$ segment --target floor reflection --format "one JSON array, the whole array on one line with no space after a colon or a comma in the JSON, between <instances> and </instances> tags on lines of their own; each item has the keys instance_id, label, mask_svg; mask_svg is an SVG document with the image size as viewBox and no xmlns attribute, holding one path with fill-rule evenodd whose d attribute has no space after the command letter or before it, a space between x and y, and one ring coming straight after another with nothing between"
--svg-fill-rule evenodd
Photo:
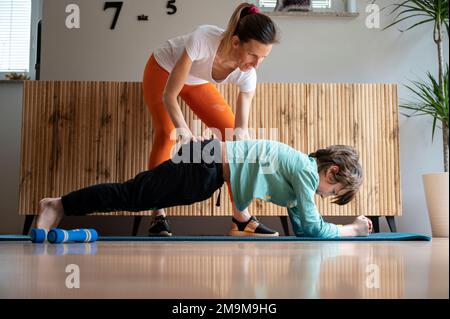
<instances>
[{"instance_id":1,"label":"floor reflection","mask_svg":"<svg viewBox=\"0 0 450 319\"><path fill-rule=\"evenodd\" d=\"M58 244L54 244L42 243L33 245L33 255L49 255L53 256L72 255L95 255L97 251L97 242L91 243L76 243Z\"/></svg>"},{"instance_id":2,"label":"floor reflection","mask_svg":"<svg viewBox=\"0 0 450 319\"><path fill-rule=\"evenodd\" d=\"M56 245L48 244L29 245L25 244L11 246L0 255L0 260L4 266L0 274L2 286L0 297L6 296L40 298L332 298L407 298L412 294L405 289L405 282L416 291L414 296L438 295L433 290L437 282L435 277L431 276L433 269L446 269L448 278L448 257L432 257L430 244L421 244L422 250L415 249L414 244L342 242L271 243L267 242L210 242L144 243L137 242L119 243L77 243ZM80 269L80 289L67 289L64 284L67 277L66 266L75 263ZM411 268L421 263L425 266L422 271L411 272ZM448 279L446 286L438 290L438 294L448 294ZM406 278L405 271L408 264L410 269ZM417 257L417 251L421 251L421 257Z\"/></svg>"}]
</instances>

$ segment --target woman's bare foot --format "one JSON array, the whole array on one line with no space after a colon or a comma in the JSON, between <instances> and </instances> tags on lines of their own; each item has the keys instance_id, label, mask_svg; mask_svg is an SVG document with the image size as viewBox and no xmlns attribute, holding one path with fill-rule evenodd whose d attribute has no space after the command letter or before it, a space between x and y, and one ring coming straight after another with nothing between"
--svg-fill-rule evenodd
<instances>
[{"instance_id":1,"label":"woman's bare foot","mask_svg":"<svg viewBox=\"0 0 450 319\"><path fill-rule=\"evenodd\" d=\"M48 230L57 227L63 217L64 211L60 197L58 198L45 198L40 201L39 206L39 214L36 223L36 227Z\"/></svg>"}]
</instances>

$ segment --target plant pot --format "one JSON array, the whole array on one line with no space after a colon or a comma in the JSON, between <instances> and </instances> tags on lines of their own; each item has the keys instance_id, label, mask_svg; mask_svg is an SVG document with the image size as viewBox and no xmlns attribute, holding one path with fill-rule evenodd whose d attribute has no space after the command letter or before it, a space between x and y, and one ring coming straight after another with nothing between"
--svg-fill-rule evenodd
<instances>
[{"instance_id":1,"label":"plant pot","mask_svg":"<svg viewBox=\"0 0 450 319\"><path fill-rule=\"evenodd\" d=\"M423 180L428 210L432 231L432 237L449 237L449 172L444 173L432 173L423 175Z\"/></svg>"}]
</instances>

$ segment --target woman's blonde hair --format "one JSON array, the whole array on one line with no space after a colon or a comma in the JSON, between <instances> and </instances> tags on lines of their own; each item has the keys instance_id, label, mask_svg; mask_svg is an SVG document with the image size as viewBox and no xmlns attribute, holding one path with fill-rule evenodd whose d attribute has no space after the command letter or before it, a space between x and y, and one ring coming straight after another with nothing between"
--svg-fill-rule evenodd
<instances>
[{"instance_id":1,"label":"woman's blonde hair","mask_svg":"<svg viewBox=\"0 0 450 319\"><path fill-rule=\"evenodd\" d=\"M227 29L225 31L222 36L224 49L224 52L229 52L231 48L231 40L234 35L238 36L241 42L245 43L251 40L255 40L264 44L271 44L278 43L278 31L276 26L272 19L266 15L259 12L259 10L252 4L244 2L237 7L233 13L228 23Z\"/></svg>"}]
</instances>

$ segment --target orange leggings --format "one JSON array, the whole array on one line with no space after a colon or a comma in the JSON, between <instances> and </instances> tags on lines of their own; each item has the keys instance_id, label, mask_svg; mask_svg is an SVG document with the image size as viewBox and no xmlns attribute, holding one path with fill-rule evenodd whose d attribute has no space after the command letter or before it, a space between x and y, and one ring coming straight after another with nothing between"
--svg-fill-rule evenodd
<instances>
[{"instance_id":1,"label":"orange leggings","mask_svg":"<svg viewBox=\"0 0 450 319\"><path fill-rule=\"evenodd\" d=\"M144 99L151 114L152 122L155 133L152 149L148 165L148 169L152 169L170 158L170 153L176 141L170 139L170 134L175 128L169 115L163 103L163 94L169 75L167 71L160 66L152 55L146 65L143 80L143 87ZM187 104L200 120L206 124L209 128L217 128L221 132L223 141L225 138L225 128L234 128L235 121L235 117L229 105L215 87L214 85L208 83L199 85L184 85L179 95ZM227 183L228 189L232 201L231 189L229 183Z\"/></svg>"}]
</instances>

